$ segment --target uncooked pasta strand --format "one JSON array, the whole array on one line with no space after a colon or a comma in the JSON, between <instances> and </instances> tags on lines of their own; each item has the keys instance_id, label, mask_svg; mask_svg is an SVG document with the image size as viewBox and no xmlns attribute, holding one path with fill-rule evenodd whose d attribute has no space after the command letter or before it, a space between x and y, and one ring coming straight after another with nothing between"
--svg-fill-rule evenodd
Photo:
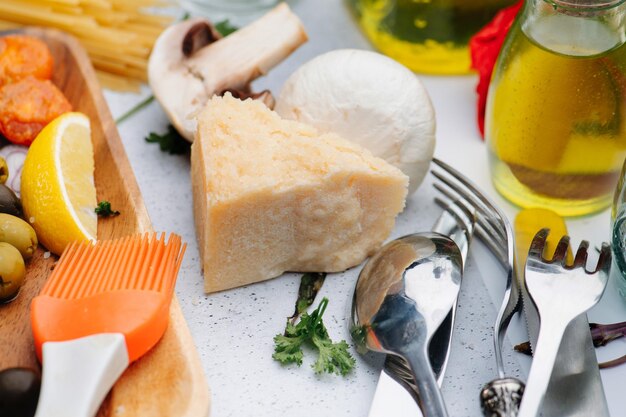
<instances>
[{"instance_id":1,"label":"uncooked pasta strand","mask_svg":"<svg viewBox=\"0 0 626 417\"><path fill-rule=\"evenodd\" d=\"M105 86L115 89L136 90L141 82L146 80L147 61L153 44L161 32L174 18L158 13L158 7L171 6L171 2L166 0L0 0L0 31L30 25L52 27L68 32L81 42L91 58L100 79Z\"/></svg>"}]
</instances>

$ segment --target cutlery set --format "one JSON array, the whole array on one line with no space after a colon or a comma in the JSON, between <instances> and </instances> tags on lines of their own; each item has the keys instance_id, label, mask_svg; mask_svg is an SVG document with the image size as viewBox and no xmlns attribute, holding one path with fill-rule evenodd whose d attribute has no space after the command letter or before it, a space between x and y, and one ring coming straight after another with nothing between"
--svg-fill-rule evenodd
<instances>
[{"instance_id":1,"label":"cutlery set","mask_svg":"<svg viewBox=\"0 0 626 417\"><path fill-rule=\"evenodd\" d=\"M582 241L572 265L567 265L567 253L569 246L569 237L565 236L561 239L551 260L544 258L544 247L549 231L543 228L536 235L531 244L526 264L525 277L527 288L540 316L540 331L528 380L528 385L519 410L519 417L530 417L538 415L544 397L547 391L549 381L562 338L568 325L578 316L585 313L599 301L606 287L611 258L609 245L603 243L596 269L586 270L588 242Z\"/></svg>"},{"instance_id":2,"label":"cutlery set","mask_svg":"<svg viewBox=\"0 0 626 417\"><path fill-rule=\"evenodd\" d=\"M389 242L367 261L358 278L353 298L352 319L355 341L370 350L387 354L370 416L376 417L387 401L404 401L410 393L409 416L442 417L449 415L440 389L449 357L462 279L471 241L474 234L482 241L502 266L506 291L494 326L493 339L498 378L487 383L479 394L484 416L494 417L577 416L609 416L590 337L585 313L599 301L606 287L611 261L610 246L603 243L595 267L588 266L588 241L582 241L572 261L568 236L564 232L553 251L548 227L533 233L532 239L518 231L517 269L514 232L505 215L467 179L442 161L434 159L431 173L435 177L436 203L444 209L430 231L408 235ZM62 256L42 292L32 303L32 323L38 354L43 360L44 377L37 416L57 415L78 416L93 415L111 386L129 364L141 356L158 341L167 325L167 313L184 248L176 235L169 242L151 235L112 241L71 245ZM503 340L512 316L524 309L534 356L527 384L506 375L502 353ZM567 230L559 216L528 210L518 217L538 216L558 233ZM150 314L137 315L136 301L153 306ZM516 221L516 229L534 230L534 225L524 227ZM521 265L529 242L525 267ZM111 305L116 305L116 314L111 315Z\"/></svg>"},{"instance_id":3,"label":"cutlery set","mask_svg":"<svg viewBox=\"0 0 626 417\"><path fill-rule=\"evenodd\" d=\"M544 416L593 417L608 417L609 414L595 351L589 329L589 325L586 314L581 314L568 326L563 336L546 395L543 402L542 409ZM538 209L527 209L518 214L515 220L517 277L524 300L531 298L523 281L525 261L537 231L546 226L550 227L550 233L547 237L544 252L547 258L555 252L561 237L568 234L564 219L550 210ZM539 314L536 304L526 301L523 306L524 314L531 350L536 346L541 326ZM568 250L568 260L573 258Z\"/></svg>"},{"instance_id":4,"label":"cutlery set","mask_svg":"<svg viewBox=\"0 0 626 417\"><path fill-rule=\"evenodd\" d=\"M412 280L407 289L423 311L435 310L440 319L445 314L441 323L426 346L427 352L422 351L422 356L427 353L430 365L427 370L433 369L429 379L430 384L436 383L440 386L442 382L449 355L449 349L456 310L458 292L462 275L462 268L465 263L474 226L475 214L461 205L453 204L445 209L431 230L433 233L414 234L395 241L386 246L368 263L368 267L362 271L354 296L353 313L353 321L358 326L368 326L367 317L363 315L363 309L358 307L371 302L374 297L380 299L380 294L373 294L371 287L373 282L380 282L390 276L394 283L403 278ZM381 374L380 386L377 395L387 397L405 389L415 394L419 391L409 369L414 369L403 359L405 355L387 355L385 369ZM454 280L454 287L445 299L436 299L437 292L444 290L440 274L437 280L419 279L430 274L438 274L442 270L441 259L446 259L453 258L455 267L448 275ZM407 256L401 268L389 269L388 262L406 250L405 244L410 244L415 251L413 256ZM418 261L419 254L418 247L425 245L433 249L433 242L441 243L441 249L426 255L433 266L429 272L427 263L422 259ZM445 415L443 402L438 405L440 415ZM394 289L390 288L382 288L384 296ZM367 346L372 350L379 350L377 346ZM418 395L414 395L418 402L423 400ZM368 325L374 328L374 322Z\"/></svg>"},{"instance_id":5,"label":"cutlery set","mask_svg":"<svg viewBox=\"0 0 626 417\"><path fill-rule=\"evenodd\" d=\"M611 260L610 246L603 243L595 268L587 264L589 242L582 241L573 260L569 255L569 237L564 233L553 252L547 243L550 229L534 230L526 264L516 265L515 235L507 218L483 193L458 171L434 158L431 173L435 177L436 201L444 210L430 232L412 234L389 242L367 261L358 278L353 298L352 323L364 337L358 340L370 350L387 354L369 417L376 417L387 401L406 401L406 390L415 401L411 408L427 417L449 415L440 388L447 364L456 315L458 296L472 234L480 239L502 266L506 286L502 303L493 330L494 354L499 377L485 384L479 395L484 416L495 417L574 416L609 416L595 357L590 360L593 349L588 330L581 331L587 322L585 313L599 301L607 284ZM531 314L528 328L530 340L536 341L532 366L526 385L514 377L507 377L501 350L511 317L523 310ZM590 389L590 399L568 397L581 390L576 385ZM570 395L558 385L571 386ZM517 251L518 261L525 258ZM531 324L536 318L537 326Z\"/></svg>"}]
</instances>

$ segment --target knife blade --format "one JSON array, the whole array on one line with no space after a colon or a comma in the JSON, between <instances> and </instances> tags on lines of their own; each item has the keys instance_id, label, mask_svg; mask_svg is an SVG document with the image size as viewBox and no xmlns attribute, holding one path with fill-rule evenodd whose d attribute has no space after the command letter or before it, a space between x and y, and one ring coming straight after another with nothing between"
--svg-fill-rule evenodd
<instances>
[{"instance_id":1,"label":"knife blade","mask_svg":"<svg viewBox=\"0 0 626 417\"><path fill-rule=\"evenodd\" d=\"M391 364L392 359L388 356L378 382L372 403L370 407L369 417L388 417L391 410L397 411L392 414L396 417L416 417L422 415L417 403L417 394L415 387L396 375ZM466 261L475 221L475 213L457 203L452 203L445 209L432 227L432 231L451 237L460 249L464 267ZM441 386L449 358L451 340L455 317L457 303L455 302L452 308L441 325L434 334L429 347L429 358L439 386Z\"/></svg>"}]
</instances>

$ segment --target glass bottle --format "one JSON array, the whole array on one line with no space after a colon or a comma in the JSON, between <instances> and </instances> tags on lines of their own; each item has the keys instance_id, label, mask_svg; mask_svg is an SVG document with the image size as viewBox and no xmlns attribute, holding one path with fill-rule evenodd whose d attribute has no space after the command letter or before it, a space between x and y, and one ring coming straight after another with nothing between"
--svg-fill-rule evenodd
<instances>
[{"instance_id":1,"label":"glass bottle","mask_svg":"<svg viewBox=\"0 0 626 417\"><path fill-rule=\"evenodd\" d=\"M587 215L609 206L626 152L626 34L626 0L528 0L511 29L500 53L489 90L485 128L492 179L496 189L517 206L549 208L564 216Z\"/></svg>"},{"instance_id":2,"label":"glass bottle","mask_svg":"<svg viewBox=\"0 0 626 417\"><path fill-rule=\"evenodd\" d=\"M611 245L614 259L622 278L617 280L617 284L618 290L621 296L626 298L626 162L625 160L618 184L615 191L611 215L612 227Z\"/></svg>"},{"instance_id":3,"label":"glass bottle","mask_svg":"<svg viewBox=\"0 0 626 417\"><path fill-rule=\"evenodd\" d=\"M179 0L181 7L192 15L205 16L215 23L226 20L232 25L236 27L244 26L266 13L273 7L277 5L281 0Z\"/></svg>"},{"instance_id":4,"label":"glass bottle","mask_svg":"<svg viewBox=\"0 0 626 417\"><path fill-rule=\"evenodd\" d=\"M470 59L468 44L470 37L488 23L499 10L516 2L518 0L348 0L364 32L378 50L417 72L433 74L465 74L470 72Z\"/></svg>"}]
</instances>

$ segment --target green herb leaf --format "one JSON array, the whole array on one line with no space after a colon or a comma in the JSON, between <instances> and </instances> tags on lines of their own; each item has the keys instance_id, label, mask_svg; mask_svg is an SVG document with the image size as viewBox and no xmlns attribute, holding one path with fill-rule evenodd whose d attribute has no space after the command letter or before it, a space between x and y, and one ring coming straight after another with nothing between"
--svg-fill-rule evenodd
<instances>
[{"instance_id":1,"label":"green herb leaf","mask_svg":"<svg viewBox=\"0 0 626 417\"><path fill-rule=\"evenodd\" d=\"M348 344L343 340L338 343L333 343L322 321L322 316L328 304L328 298L323 298L317 309L311 316L316 316L315 325L311 333L311 341L315 347L319 350L319 355L317 360L312 366L316 374L326 373L333 373L344 376L349 373L354 366L356 362L348 351Z\"/></svg>"},{"instance_id":2,"label":"green herb leaf","mask_svg":"<svg viewBox=\"0 0 626 417\"><path fill-rule=\"evenodd\" d=\"M368 328L364 325L353 325L350 330L351 336L356 348L357 352L361 354L365 354L369 351L366 345L366 340Z\"/></svg>"},{"instance_id":3,"label":"green herb leaf","mask_svg":"<svg viewBox=\"0 0 626 417\"><path fill-rule=\"evenodd\" d=\"M318 292L322 286L326 277L326 273L306 273L301 278L294 314L289 319L293 323L295 322L299 315L306 311L307 308L312 305Z\"/></svg>"},{"instance_id":4,"label":"green herb leaf","mask_svg":"<svg viewBox=\"0 0 626 417\"><path fill-rule=\"evenodd\" d=\"M224 20L215 24L215 28L221 35L225 37L234 32L238 30L238 28L230 24L229 20Z\"/></svg>"},{"instance_id":5,"label":"green herb leaf","mask_svg":"<svg viewBox=\"0 0 626 417\"><path fill-rule=\"evenodd\" d=\"M111 205L111 203L107 201L101 201L95 209L95 213L99 216L102 217L106 217L117 216L121 214L119 213L121 212L112 210Z\"/></svg>"},{"instance_id":6,"label":"green herb leaf","mask_svg":"<svg viewBox=\"0 0 626 417\"><path fill-rule=\"evenodd\" d=\"M168 131L162 135L152 132L144 139L149 143L158 143L161 151L167 152L171 154L184 154L190 151L190 143L184 139L172 125L168 125Z\"/></svg>"},{"instance_id":7,"label":"green herb leaf","mask_svg":"<svg viewBox=\"0 0 626 417\"><path fill-rule=\"evenodd\" d=\"M274 337L275 347L275 351L272 357L276 360L284 364L295 363L299 366L302 364L303 354L301 347L306 338L306 333L302 327L299 329L291 323L287 323L287 327L284 335L279 334Z\"/></svg>"},{"instance_id":8,"label":"green herb leaf","mask_svg":"<svg viewBox=\"0 0 626 417\"><path fill-rule=\"evenodd\" d=\"M295 325L289 322L284 335L279 334L274 337L275 346L274 359L284 364L293 363L301 365L303 357L302 345L308 343L319 351L318 359L312 366L316 373L321 373L325 372L346 375L352 370L356 362L349 352L347 343L343 340L338 343L333 343L322 321L322 317L328 304L328 298L323 298L319 305L311 314L303 313L299 323Z\"/></svg>"},{"instance_id":9,"label":"green herb leaf","mask_svg":"<svg viewBox=\"0 0 626 417\"><path fill-rule=\"evenodd\" d=\"M343 340L337 343L334 343L329 339L320 338L313 336L313 342L319 350L319 355L317 360L312 366L316 374L320 374L324 372L333 373L344 376L348 374L353 368L356 362L355 360L348 351L349 345Z\"/></svg>"},{"instance_id":10,"label":"green herb leaf","mask_svg":"<svg viewBox=\"0 0 626 417\"><path fill-rule=\"evenodd\" d=\"M155 100L155 95L150 95L145 99L137 104L115 120L115 123L118 125L125 121L146 107Z\"/></svg>"}]
</instances>

